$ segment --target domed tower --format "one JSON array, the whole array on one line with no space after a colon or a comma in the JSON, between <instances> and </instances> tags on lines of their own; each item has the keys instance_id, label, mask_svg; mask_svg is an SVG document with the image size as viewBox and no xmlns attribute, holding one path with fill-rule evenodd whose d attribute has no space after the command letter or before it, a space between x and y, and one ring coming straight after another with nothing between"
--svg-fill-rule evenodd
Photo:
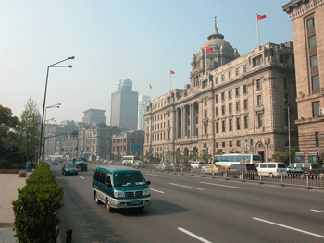
<instances>
[{"instance_id":1,"label":"domed tower","mask_svg":"<svg viewBox=\"0 0 324 243\"><path fill-rule=\"evenodd\" d=\"M218 32L216 17L215 18L215 27L213 33L207 37L208 41L204 43L197 54L193 54L191 78L191 87L197 86L198 78L199 76L204 74L206 71L210 71L218 67L226 64L240 56L236 48L234 50L230 43L224 40L224 36Z\"/></svg>"}]
</instances>

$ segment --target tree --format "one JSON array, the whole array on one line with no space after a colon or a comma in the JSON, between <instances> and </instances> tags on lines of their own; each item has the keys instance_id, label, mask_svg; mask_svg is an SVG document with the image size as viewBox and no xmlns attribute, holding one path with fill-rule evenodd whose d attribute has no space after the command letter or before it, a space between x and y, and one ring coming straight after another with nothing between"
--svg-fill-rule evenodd
<instances>
[{"instance_id":1,"label":"tree","mask_svg":"<svg viewBox=\"0 0 324 243\"><path fill-rule=\"evenodd\" d=\"M37 155L37 149L39 148L40 134L40 130L41 120L39 114L39 110L38 110L36 102L30 98L25 106L25 109L22 114L20 118L20 122L17 130L19 134L21 143L21 149L22 151L25 155L27 160L31 159Z\"/></svg>"}]
</instances>

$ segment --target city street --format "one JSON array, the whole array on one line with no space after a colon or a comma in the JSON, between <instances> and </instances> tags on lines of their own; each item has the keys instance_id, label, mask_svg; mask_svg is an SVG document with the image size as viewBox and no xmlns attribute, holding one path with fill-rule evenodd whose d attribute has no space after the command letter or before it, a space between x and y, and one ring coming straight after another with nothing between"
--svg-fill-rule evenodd
<instances>
[{"instance_id":1,"label":"city street","mask_svg":"<svg viewBox=\"0 0 324 243\"><path fill-rule=\"evenodd\" d=\"M56 176L59 185L64 187L64 205L59 214L62 220L60 227L61 237L64 243L65 231L70 227L73 231L73 242L324 242L323 228L324 214L323 197L324 191L274 186L220 179L214 179L196 176L183 175L170 173L169 174L142 170L144 177L151 182L150 188L153 201L151 206L145 208L143 214L127 210L108 213L102 204L97 205L93 200L92 183L92 177L96 164L88 164L88 172L79 172L79 176L62 176L60 172L62 164L51 165L51 169Z\"/></svg>"}]
</instances>

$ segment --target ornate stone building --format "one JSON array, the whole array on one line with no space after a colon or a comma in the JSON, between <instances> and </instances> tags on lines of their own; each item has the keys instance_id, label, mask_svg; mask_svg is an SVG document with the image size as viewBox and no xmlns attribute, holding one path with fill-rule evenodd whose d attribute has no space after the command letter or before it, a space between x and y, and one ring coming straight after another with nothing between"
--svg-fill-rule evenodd
<instances>
[{"instance_id":1,"label":"ornate stone building","mask_svg":"<svg viewBox=\"0 0 324 243\"><path fill-rule=\"evenodd\" d=\"M291 144L293 148L297 146L297 130L292 121L288 127L288 106L290 111L290 121L297 119L297 112L295 100L296 96L293 57L293 42L278 44L269 43L263 46L257 46L254 51L242 56L229 43L224 40L224 36L219 33L215 25L214 33L207 37L208 41L201 47L198 53L193 55L192 70L190 77L190 84L185 85L183 90L178 89L170 91L147 104L145 116L145 131L144 154L149 153L154 156L170 161L174 161L174 154L179 151L183 155L187 156L191 154L201 155L205 153L213 155L220 151L224 153L238 151L244 153L251 153L260 154L265 161L270 161L272 153L288 150L289 130L291 135Z\"/></svg>"},{"instance_id":2,"label":"ornate stone building","mask_svg":"<svg viewBox=\"0 0 324 243\"><path fill-rule=\"evenodd\" d=\"M300 155L300 162L304 162L317 163L317 154L324 151L324 62L324 22L323 18L324 12L324 0L294 0L283 6L283 10L287 12L292 19L294 47L296 75L298 118L294 121L298 127L299 141L300 152L304 153Z\"/></svg>"}]
</instances>

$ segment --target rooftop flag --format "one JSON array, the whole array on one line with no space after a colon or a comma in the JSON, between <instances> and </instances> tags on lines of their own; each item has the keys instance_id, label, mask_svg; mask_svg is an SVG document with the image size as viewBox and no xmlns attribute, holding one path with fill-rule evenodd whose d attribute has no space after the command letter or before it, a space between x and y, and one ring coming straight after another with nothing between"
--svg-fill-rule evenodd
<instances>
[{"instance_id":1,"label":"rooftop flag","mask_svg":"<svg viewBox=\"0 0 324 243\"><path fill-rule=\"evenodd\" d=\"M206 52L210 52L214 50L213 49L212 47L206 47Z\"/></svg>"},{"instance_id":2,"label":"rooftop flag","mask_svg":"<svg viewBox=\"0 0 324 243\"><path fill-rule=\"evenodd\" d=\"M149 84L150 89L152 89L152 86Z\"/></svg>"},{"instance_id":3,"label":"rooftop flag","mask_svg":"<svg viewBox=\"0 0 324 243\"><path fill-rule=\"evenodd\" d=\"M261 19L267 18L266 15L258 15L257 13L257 19L259 20L263 20Z\"/></svg>"},{"instance_id":4,"label":"rooftop flag","mask_svg":"<svg viewBox=\"0 0 324 243\"><path fill-rule=\"evenodd\" d=\"M170 74L175 74L175 72L171 70L170 69Z\"/></svg>"}]
</instances>

